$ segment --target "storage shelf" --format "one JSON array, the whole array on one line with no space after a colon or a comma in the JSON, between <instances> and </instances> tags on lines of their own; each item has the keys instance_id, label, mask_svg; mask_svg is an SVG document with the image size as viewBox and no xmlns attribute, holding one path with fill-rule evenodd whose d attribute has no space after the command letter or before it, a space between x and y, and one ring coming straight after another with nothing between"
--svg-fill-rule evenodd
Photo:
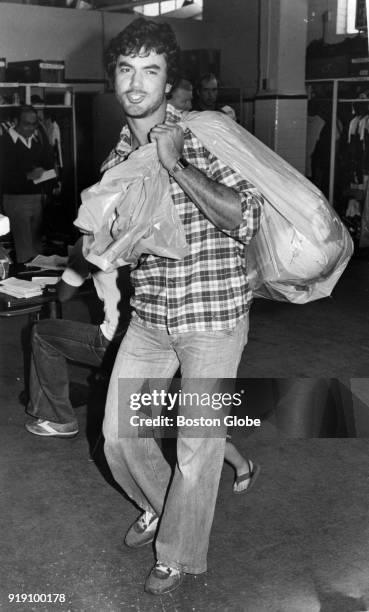
<instances>
[{"instance_id":1,"label":"storage shelf","mask_svg":"<svg viewBox=\"0 0 369 612\"><path fill-rule=\"evenodd\" d=\"M65 89L72 88L72 84L64 83L43 83L45 82L37 83L32 83L14 82L16 83L10 82L0 82L0 87L5 88L24 87L28 87L51 88L58 88Z\"/></svg>"},{"instance_id":2,"label":"storage shelf","mask_svg":"<svg viewBox=\"0 0 369 612\"><path fill-rule=\"evenodd\" d=\"M359 82L369 82L369 76L362 76L360 77L352 77L332 78L328 78L330 77L319 79L306 79L306 83L317 83L332 82L330 83L339 82L354 82L352 83Z\"/></svg>"},{"instance_id":3,"label":"storage shelf","mask_svg":"<svg viewBox=\"0 0 369 612\"><path fill-rule=\"evenodd\" d=\"M369 103L369 98L338 98L337 101L339 103L348 102L353 103L360 102L364 102ZM315 97L311 100L318 101L325 101L332 102L332 98L324 97Z\"/></svg>"},{"instance_id":4,"label":"storage shelf","mask_svg":"<svg viewBox=\"0 0 369 612\"><path fill-rule=\"evenodd\" d=\"M72 107L72 105L59 104L32 104L33 108L37 109L48 108L67 108L71 109Z\"/></svg>"},{"instance_id":5,"label":"storage shelf","mask_svg":"<svg viewBox=\"0 0 369 612\"><path fill-rule=\"evenodd\" d=\"M32 104L32 107L36 109L51 108L62 108L71 109L72 105L51 104L42 104L44 105L36 104ZM0 104L0 108L15 108L23 106L20 104Z\"/></svg>"}]
</instances>

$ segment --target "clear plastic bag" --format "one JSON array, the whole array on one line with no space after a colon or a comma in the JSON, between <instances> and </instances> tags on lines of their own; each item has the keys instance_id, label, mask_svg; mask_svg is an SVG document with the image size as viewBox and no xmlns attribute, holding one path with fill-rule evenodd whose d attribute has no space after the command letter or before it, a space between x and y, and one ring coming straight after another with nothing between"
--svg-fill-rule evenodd
<instances>
[{"instance_id":1,"label":"clear plastic bag","mask_svg":"<svg viewBox=\"0 0 369 612\"><path fill-rule=\"evenodd\" d=\"M346 266L353 252L353 245L350 235L320 190L287 162L239 125L221 113L207 112L197 113L188 113L182 123L183 127L188 127L209 151L255 186L265 199L260 230L247 249L247 265L250 284L257 296L297 303L309 302L329 295Z\"/></svg>"},{"instance_id":2,"label":"clear plastic bag","mask_svg":"<svg viewBox=\"0 0 369 612\"><path fill-rule=\"evenodd\" d=\"M324 219L326 211L323 207L312 216L311 223L315 233L314 241L304 233L299 231L271 206L267 203L264 210L265 221L261 225L257 239L252 242L247 253L247 265L250 284L256 296L297 303L304 303L329 296L351 257L353 250L351 237L335 214L330 219L331 231L327 235L328 219Z\"/></svg>"},{"instance_id":3,"label":"clear plastic bag","mask_svg":"<svg viewBox=\"0 0 369 612\"><path fill-rule=\"evenodd\" d=\"M85 258L105 271L110 271L120 266L135 263L143 252L180 260L187 252L187 245L183 226L172 203L168 174L158 160L155 144L148 144L133 152L125 162L114 167L106 172L100 182L85 190L81 194L82 202L75 224L79 228L92 234L84 237L83 250Z\"/></svg>"}]
</instances>

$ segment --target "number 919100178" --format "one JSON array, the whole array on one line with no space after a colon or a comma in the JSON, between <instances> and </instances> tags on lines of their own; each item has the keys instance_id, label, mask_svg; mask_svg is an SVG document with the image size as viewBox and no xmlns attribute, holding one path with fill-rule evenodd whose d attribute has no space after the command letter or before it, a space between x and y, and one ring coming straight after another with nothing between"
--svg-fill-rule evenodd
<instances>
[{"instance_id":1,"label":"number 919100178","mask_svg":"<svg viewBox=\"0 0 369 612\"><path fill-rule=\"evenodd\" d=\"M8 593L8 599L10 603L62 603L66 601L66 597L65 594L55 593Z\"/></svg>"}]
</instances>

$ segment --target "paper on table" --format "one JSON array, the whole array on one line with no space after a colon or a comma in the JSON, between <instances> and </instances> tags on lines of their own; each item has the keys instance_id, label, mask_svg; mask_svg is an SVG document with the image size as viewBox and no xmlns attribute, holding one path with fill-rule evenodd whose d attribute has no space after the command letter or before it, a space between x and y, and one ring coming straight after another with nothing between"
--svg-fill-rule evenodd
<instances>
[{"instance_id":1,"label":"paper on table","mask_svg":"<svg viewBox=\"0 0 369 612\"><path fill-rule=\"evenodd\" d=\"M55 277L53 276L48 277L48 276L44 277L40 276L41 277L32 277L31 280L34 284L38 285L42 288L46 286L47 285L53 285L58 283L60 279L59 275Z\"/></svg>"},{"instance_id":2,"label":"paper on table","mask_svg":"<svg viewBox=\"0 0 369 612\"><path fill-rule=\"evenodd\" d=\"M10 232L10 226L9 219L8 217L1 214L0 215L0 235L5 235Z\"/></svg>"},{"instance_id":3,"label":"paper on table","mask_svg":"<svg viewBox=\"0 0 369 612\"><path fill-rule=\"evenodd\" d=\"M35 184L56 178L56 173L54 169L49 169L51 170L45 170L42 174L38 179L33 179L33 183Z\"/></svg>"},{"instance_id":4,"label":"paper on table","mask_svg":"<svg viewBox=\"0 0 369 612\"><path fill-rule=\"evenodd\" d=\"M0 292L9 294L15 297L31 297L42 294L42 289L39 285L35 284L30 281L18 279L11 276L10 278L3 280L0 285Z\"/></svg>"},{"instance_id":5,"label":"paper on table","mask_svg":"<svg viewBox=\"0 0 369 612\"><path fill-rule=\"evenodd\" d=\"M30 267L38 267L42 269L53 270L64 270L66 267L68 258L57 255L46 256L42 255L37 255L33 260L25 264L25 266Z\"/></svg>"}]
</instances>

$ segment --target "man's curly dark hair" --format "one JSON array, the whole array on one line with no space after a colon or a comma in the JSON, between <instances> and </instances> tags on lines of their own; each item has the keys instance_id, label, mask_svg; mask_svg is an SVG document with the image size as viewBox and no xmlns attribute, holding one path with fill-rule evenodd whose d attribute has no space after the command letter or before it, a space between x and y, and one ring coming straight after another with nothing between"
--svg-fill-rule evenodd
<instances>
[{"instance_id":1,"label":"man's curly dark hair","mask_svg":"<svg viewBox=\"0 0 369 612\"><path fill-rule=\"evenodd\" d=\"M105 53L105 66L108 74L111 79L113 78L117 61L119 55L130 56L128 55L148 54L153 51L159 54L164 54L167 62L167 81L172 84L176 78L178 71L180 50L174 33L171 27L166 23L162 23L142 18L138 18L129 25L114 38L111 41Z\"/></svg>"}]
</instances>

